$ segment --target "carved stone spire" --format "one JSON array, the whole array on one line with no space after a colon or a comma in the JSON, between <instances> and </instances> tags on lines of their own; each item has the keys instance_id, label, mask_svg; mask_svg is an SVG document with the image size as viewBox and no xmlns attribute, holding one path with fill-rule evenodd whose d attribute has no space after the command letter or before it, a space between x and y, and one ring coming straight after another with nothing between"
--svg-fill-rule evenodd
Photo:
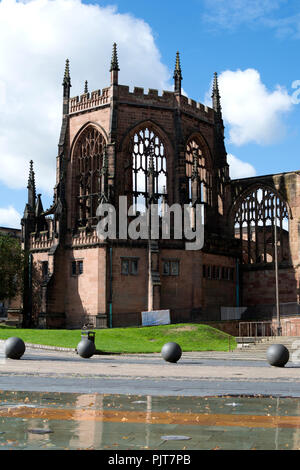
<instances>
[{"instance_id":1,"label":"carved stone spire","mask_svg":"<svg viewBox=\"0 0 300 470\"><path fill-rule=\"evenodd\" d=\"M218 162L218 164L221 168L228 167L226 156L227 155L225 147L224 138L224 125L222 116L222 112L217 73L215 71L214 75L212 95L212 106L215 112L215 128L214 137L215 143L214 143L216 159Z\"/></svg>"},{"instance_id":2,"label":"carved stone spire","mask_svg":"<svg viewBox=\"0 0 300 470\"><path fill-rule=\"evenodd\" d=\"M69 59L66 59L65 69L63 81L62 85L63 87L63 115L67 115L69 112L69 103L70 93L71 83L69 67Z\"/></svg>"},{"instance_id":3,"label":"carved stone spire","mask_svg":"<svg viewBox=\"0 0 300 470\"><path fill-rule=\"evenodd\" d=\"M115 42L113 45L112 59L111 62L111 67L110 71L119 71L118 59L117 52L117 45Z\"/></svg>"},{"instance_id":4,"label":"carved stone spire","mask_svg":"<svg viewBox=\"0 0 300 470\"><path fill-rule=\"evenodd\" d=\"M181 87L182 75L180 61L179 51L177 51L176 56L176 60L174 74L173 79L174 77L174 89L175 93L180 94L181 94Z\"/></svg>"},{"instance_id":5,"label":"carved stone spire","mask_svg":"<svg viewBox=\"0 0 300 470\"><path fill-rule=\"evenodd\" d=\"M119 68L117 52L117 44L115 43L114 42L113 47L110 72L111 72L111 85L117 85L118 83L118 73L120 69Z\"/></svg>"},{"instance_id":6,"label":"carved stone spire","mask_svg":"<svg viewBox=\"0 0 300 470\"><path fill-rule=\"evenodd\" d=\"M212 95L212 105L215 112L220 116L222 115L221 110L220 97L218 83L218 77L216 71L214 74L213 86Z\"/></svg>"},{"instance_id":7,"label":"carved stone spire","mask_svg":"<svg viewBox=\"0 0 300 470\"><path fill-rule=\"evenodd\" d=\"M36 193L35 178L35 174L33 170L33 162L31 159L30 164L30 166L28 182L27 188L28 190L28 203L31 208L34 212L35 209L36 199Z\"/></svg>"},{"instance_id":8,"label":"carved stone spire","mask_svg":"<svg viewBox=\"0 0 300 470\"><path fill-rule=\"evenodd\" d=\"M37 201L35 211L35 215L37 218L41 216L43 212L43 207L41 199L41 194L38 194L37 197Z\"/></svg>"},{"instance_id":9,"label":"carved stone spire","mask_svg":"<svg viewBox=\"0 0 300 470\"><path fill-rule=\"evenodd\" d=\"M84 94L87 94L88 92L88 82L86 79L84 89Z\"/></svg>"},{"instance_id":10,"label":"carved stone spire","mask_svg":"<svg viewBox=\"0 0 300 470\"><path fill-rule=\"evenodd\" d=\"M70 98L70 93L71 83L69 65L69 59L66 59L65 70L64 74L63 83L62 82L64 92L63 93L64 98Z\"/></svg>"},{"instance_id":11,"label":"carved stone spire","mask_svg":"<svg viewBox=\"0 0 300 470\"><path fill-rule=\"evenodd\" d=\"M37 200L35 210L35 231L38 232L48 229L44 213L44 211L41 199L41 194L38 194L37 196Z\"/></svg>"}]
</instances>

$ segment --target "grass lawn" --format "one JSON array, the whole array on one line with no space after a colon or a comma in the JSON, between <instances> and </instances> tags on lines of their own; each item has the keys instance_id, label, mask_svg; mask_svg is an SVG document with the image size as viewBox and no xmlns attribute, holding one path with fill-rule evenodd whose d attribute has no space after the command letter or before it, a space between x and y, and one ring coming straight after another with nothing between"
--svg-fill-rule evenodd
<instances>
[{"instance_id":1,"label":"grass lawn","mask_svg":"<svg viewBox=\"0 0 300 470\"><path fill-rule=\"evenodd\" d=\"M94 330L96 333L95 340L97 349L109 353L147 353L160 352L163 345L167 342L173 341L178 343L184 351L229 351L229 345L231 350L236 349L236 343L235 338L221 331L204 324L174 324L149 327L142 327L120 328ZM4 326L0 326L0 339L6 339L12 336L16 336L22 338L24 342L45 345L56 346L70 348L76 348L81 338L81 330L24 329L20 328Z\"/></svg>"}]
</instances>

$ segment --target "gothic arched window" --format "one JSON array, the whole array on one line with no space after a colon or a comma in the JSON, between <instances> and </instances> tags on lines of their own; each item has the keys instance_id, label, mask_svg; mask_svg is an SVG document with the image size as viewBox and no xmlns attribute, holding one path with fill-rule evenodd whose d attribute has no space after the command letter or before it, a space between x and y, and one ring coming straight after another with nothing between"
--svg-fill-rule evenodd
<instances>
[{"instance_id":1,"label":"gothic arched window","mask_svg":"<svg viewBox=\"0 0 300 470\"><path fill-rule=\"evenodd\" d=\"M188 179L188 199L190 203L192 200L192 176L196 174L199 180L199 195L201 202L205 202L211 206L212 201L212 197L211 186L212 185L211 176L205 156L196 138L193 138L188 141L186 148L186 175Z\"/></svg>"},{"instance_id":2,"label":"gothic arched window","mask_svg":"<svg viewBox=\"0 0 300 470\"><path fill-rule=\"evenodd\" d=\"M155 202L159 204L167 197L167 165L165 147L160 137L149 127L145 127L135 132L131 140L129 149L130 155L130 159L127 168L127 192L132 195L132 203L137 211L143 212L147 206L149 197L153 197Z\"/></svg>"},{"instance_id":3,"label":"gothic arched window","mask_svg":"<svg viewBox=\"0 0 300 470\"><path fill-rule=\"evenodd\" d=\"M242 239L243 262L247 264L258 263L266 263L273 262L274 258L275 236L275 225L276 229L278 250L278 261L289 260L289 237L288 228L289 217L286 203L273 191L268 188L261 187L253 190L242 199L235 213L234 223L235 233L235 237Z\"/></svg>"},{"instance_id":4,"label":"gothic arched window","mask_svg":"<svg viewBox=\"0 0 300 470\"><path fill-rule=\"evenodd\" d=\"M96 212L103 187L102 183L103 173L102 169L105 152L105 137L93 126L88 126L82 133L76 143L74 151L75 183L75 195L76 217L78 226L84 226L88 223L92 225L97 223Z\"/></svg>"}]
</instances>

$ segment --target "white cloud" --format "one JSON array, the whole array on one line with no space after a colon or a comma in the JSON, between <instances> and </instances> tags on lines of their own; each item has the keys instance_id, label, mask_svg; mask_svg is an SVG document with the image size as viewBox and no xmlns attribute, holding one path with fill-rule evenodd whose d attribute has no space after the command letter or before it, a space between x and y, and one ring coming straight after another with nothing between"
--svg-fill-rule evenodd
<instances>
[{"instance_id":1,"label":"white cloud","mask_svg":"<svg viewBox=\"0 0 300 470\"><path fill-rule=\"evenodd\" d=\"M251 177L256 175L256 171L254 167L249 163L243 161L231 154L227 154L227 160L229 165L230 177L233 179Z\"/></svg>"},{"instance_id":2,"label":"white cloud","mask_svg":"<svg viewBox=\"0 0 300 470\"><path fill-rule=\"evenodd\" d=\"M4 208L0 208L0 226L3 227L16 228L20 228L20 224L21 216L14 207L10 205L9 207Z\"/></svg>"},{"instance_id":3,"label":"white cloud","mask_svg":"<svg viewBox=\"0 0 300 470\"><path fill-rule=\"evenodd\" d=\"M275 32L276 36L281 37L291 36L298 39L300 36L300 14L296 9L294 14L286 16L286 11L281 7L288 3L289 0L204 0L204 11L202 15L203 22L213 30L219 32L220 29L228 31L234 31L239 27L262 28L269 28Z\"/></svg>"},{"instance_id":4,"label":"white cloud","mask_svg":"<svg viewBox=\"0 0 300 470\"><path fill-rule=\"evenodd\" d=\"M300 35L300 14L296 13L295 15L279 18L268 18L264 19L263 24L266 26L271 28L275 30L277 36L280 37L292 36L293 37L299 39Z\"/></svg>"},{"instance_id":5,"label":"white cloud","mask_svg":"<svg viewBox=\"0 0 300 470\"><path fill-rule=\"evenodd\" d=\"M280 8L281 5L287 1L285 0L210 0L205 0L204 5L207 8L203 15L204 22L226 29L233 29L239 25L248 24L256 24L262 20L269 17L272 13Z\"/></svg>"},{"instance_id":6,"label":"white cloud","mask_svg":"<svg viewBox=\"0 0 300 470\"><path fill-rule=\"evenodd\" d=\"M0 180L12 189L26 187L28 172L29 160L33 158L38 189L51 193L55 182L55 169L57 150L61 121L62 99L62 81L66 57L70 59L70 66L72 86L71 95L75 96L82 93L85 79L89 81L89 91L108 86L110 81L109 69L113 42L117 41L120 71L120 83L132 86L142 86L146 88L170 89L170 75L167 69L161 62L160 54L155 44L151 28L144 21L127 14L120 14L114 6L104 8L94 4L84 4L79 0L35 0L20 2L13 0L1 0L0 6Z\"/></svg>"},{"instance_id":7,"label":"white cloud","mask_svg":"<svg viewBox=\"0 0 300 470\"><path fill-rule=\"evenodd\" d=\"M289 95L285 88L278 85L273 91L268 90L261 80L259 72L254 69L232 71L228 70L221 73L219 77L219 85L221 97L221 102L224 121L229 124L229 134L230 142L237 145L243 145L249 143L255 143L263 145L271 144L281 139L285 133L285 127L282 121L282 115L292 109L293 101L293 97Z\"/></svg>"}]
</instances>

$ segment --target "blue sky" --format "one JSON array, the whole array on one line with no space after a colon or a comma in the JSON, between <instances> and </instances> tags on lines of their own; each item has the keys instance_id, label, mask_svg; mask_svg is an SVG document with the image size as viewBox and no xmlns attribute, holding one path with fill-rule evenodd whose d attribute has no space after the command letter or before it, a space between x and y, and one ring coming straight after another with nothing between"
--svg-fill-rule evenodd
<instances>
[{"instance_id":1,"label":"blue sky","mask_svg":"<svg viewBox=\"0 0 300 470\"><path fill-rule=\"evenodd\" d=\"M52 189L55 183L55 163L61 118L61 84L65 58L70 57L73 96L81 93L84 80L88 78L91 90L109 85L109 61L114 40L119 44L120 83L155 88L171 88L176 51L180 51L184 91L189 97L208 104L212 77L216 70L220 76L221 97L226 130L226 147L232 167L232 177L241 177L299 170L300 130L300 95L296 93L300 86L300 4L295 0L233 0L229 3L224 0L153 1L143 0L96 1L64 0L36 0L21 2L1 0L0 8L0 225L16 226L18 217L24 210L29 161L32 157L35 163L37 189L43 196L44 209L52 203Z\"/></svg>"}]
</instances>

